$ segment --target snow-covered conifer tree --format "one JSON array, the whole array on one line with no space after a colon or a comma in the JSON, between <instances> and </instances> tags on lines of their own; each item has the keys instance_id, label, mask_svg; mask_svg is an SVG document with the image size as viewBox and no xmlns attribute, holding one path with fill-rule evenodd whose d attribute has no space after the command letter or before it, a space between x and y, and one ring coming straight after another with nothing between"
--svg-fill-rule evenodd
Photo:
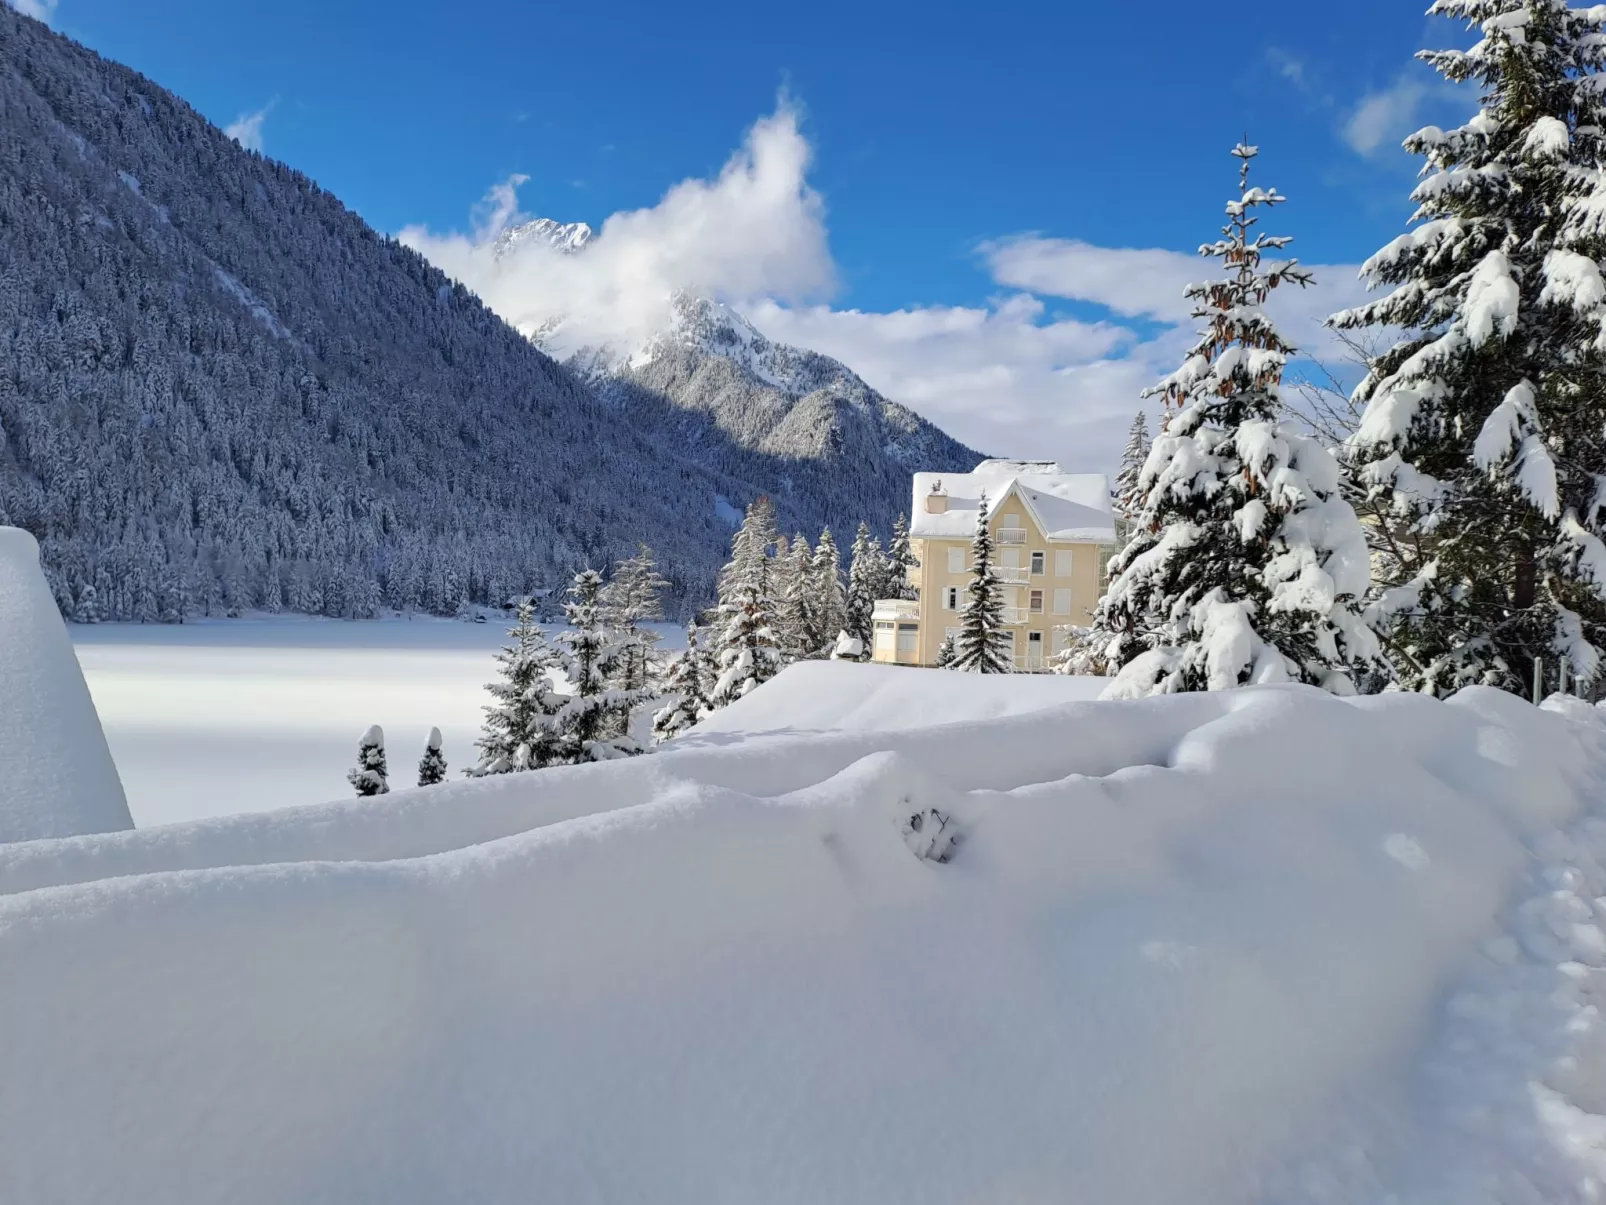
<instances>
[{"instance_id":1,"label":"snow-covered conifer tree","mask_svg":"<svg viewBox=\"0 0 1606 1205\"><path fill-rule=\"evenodd\" d=\"M771 554L779 537L773 504L767 496L760 496L746 510L743 522L733 537L731 558L719 574L718 587L721 598L738 584L756 581L766 596L770 595Z\"/></svg>"},{"instance_id":2,"label":"snow-covered conifer tree","mask_svg":"<svg viewBox=\"0 0 1606 1205\"><path fill-rule=\"evenodd\" d=\"M565 650L559 665L575 690L551 719L556 738L555 762L574 763L610 760L643 752L639 743L629 735L629 716L635 707L656 697L649 688L627 689L609 684L619 655L618 643L603 626L600 612L602 579L594 570L583 570L573 578L565 611L569 626L554 638Z\"/></svg>"},{"instance_id":3,"label":"snow-covered conifer tree","mask_svg":"<svg viewBox=\"0 0 1606 1205\"><path fill-rule=\"evenodd\" d=\"M1223 237L1199 251L1223 262L1223 275L1185 290L1203 327L1184 365L1145 394L1162 396L1169 416L1139 475L1144 497L1132 539L1111 564L1112 580L1096 617L1095 630L1109 636L1104 655L1118 675L1109 692L1116 696L1227 688L1250 682L1299 680L1340 692L1354 691L1352 673L1375 664L1378 643L1357 609L1371 579L1364 537L1350 504L1341 497L1338 465L1326 449L1284 420L1279 381L1291 349L1262 309L1268 293L1278 285L1307 285L1312 277L1295 262L1263 263L1263 252L1282 250L1289 238L1252 232L1258 210L1282 203L1282 195L1247 183L1255 148L1241 144L1232 151L1240 165L1238 196L1228 203Z\"/></svg>"},{"instance_id":4,"label":"snow-covered conifer tree","mask_svg":"<svg viewBox=\"0 0 1606 1205\"><path fill-rule=\"evenodd\" d=\"M419 764L418 786L435 785L445 780L447 772L447 763L442 750L442 736L438 727L432 727L429 734L425 752Z\"/></svg>"},{"instance_id":5,"label":"snow-covered conifer tree","mask_svg":"<svg viewBox=\"0 0 1606 1205\"><path fill-rule=\"evenodd\" d=\"M784 557L777 557L776 588L776 634L777 644L785 660L794 661L817 655L825 641L818 633L814 587L812 549L799 532L790 543Z\"/></svg>"},{"instance_id":6,"label":"snow-covered conifer tree","mask_svg":"<svg viewBox=\"0 0 1606 1205\"><path fill-rule=\"evenodd\" d=\"M822 655L829 652L846 623L846 601L841 579L840 555L831 530L827 526L822 531L814 551L811 575L814 604L814 626L812 632L818 649Z\"/></svg>"},{"instance_id":7,"label":"snow-covered conifer tree","mask_svg":"<svg viewBox=\"0 0 1606 1205\"><path fill-rule=\"evenodd\" d=\"M888 572L887 562L879 541L872 536L867 524L861 521L851 551L844 630L867 650L871 647L872 631L872 615L878 595L887 582Z\"/></svg>"},{"instance_id":8,"label":"snow-covered conifer tree","mask_svg":"<svg viewBox=\"0 0 1606 1205\"><path fill-rule=\"evenodd\" d=\"M495 701L485 708L486 718L479 742L480 761L464 773L475 776L540 768L550 763L556 754L555 715L567 701L553 686L550 673L559 666L559 659L536 622L534 603L526 597L519 602L515 626L508 633L511 642L495 655L502 677L486 687Z\"/></svg>"},{"instance_id":9,"label":"snow-covered conifer tree","mask_svg":"<svg viewBox=\"0 0 1606 1205\"><path fill-rule=\"evenodd\" d=\"M1007 673L1012 671L1012 638L1005 624L1002 586L993 571L993 541L988 525L988 501L984 492L979 501L977 525L973 539L971 560L972 572L961 614L959 633L955 641L951 669L981 673Z\"/></svg>"},{"instance_id":10,"label":"snow-covered conifer tree","mask_svg":"<svg viewBox=\"0 0 1606 1205\"><path fill-rule=\"evenodd\" d=\"M1405 687L1444 695L1467 683L1483 683L1527 694L1538 658L1552 675L1563 657L1578 680L1595 679L1606 634L1606 284L1600 267L1606 254L1606 7L1570 7L1561 0L1438 0L1429 11L1476 25L1480 37L1470 49L1421 53L1451 83L1475 83L1482 107L1465 125L1448 131L1428 126L1404 143L1424 160L1412 228L1367 260L1362 273L1375 286L1394 286L1387 296L1331 318L1339 329L1405 333L1373 362L1355 397L1367 407L1345 453L1358 485L1406 533L1378 564L1385 588L1377 611L1397 677Z\"/></svg>"},{"instance_id":11,"label":"snow-covered conifer tree","mask_svg":"<svg viewBox=\"0 0 1606 1205\"><path fill-rule=\"evenodd\" d=\"M782 661L773 630L774 615L771 603L753 580L735 586L719 608L719 626L717 647L719 676L711 697L711 705L716 708L723 707L746 695L780 671Z\"/></svg>"},{"instance_id":12,"label":"snow-covered conifer tree","mask_svg":"<svg viewBox=\"0 0 1606 1205\"><path fill-rule=\"evenodd\" d=\"M670 583L658 573L651 550L642 542L634 556L617 562L610 582L601 590L600 621L615 635L616 653L612 675L613 684L624 690L640 690L648 687L652 648L659 638L657 633L642 625L663 620L661 594Z\"/></svg>"},{"instance_id":13,"label":"snow-covered conifer tree","mask_svg":"<svg viewBox=\"0 0 1606 1205\"><path fill-rule=\"evenodd\" d=\"M98 624L102 618L97 589L93 584L85 584L80 592L73 619L79 624Z\"/></svg>"},{"instance_id":14,"label":"snow-covered conifer tree","mask_svg":"<svg viewBox=\"0 0 1606 1205\"><path fill-rule=\"evenodd\" d=\"M1117 513L1128 522L1135 520L1142 507L1144 492L1140 486L1140 476L1151 446L1146 415L1141 409L1134 417L1122 455L1114 486L1115 492L1114 506Z\"/></svg>"},{"instance_id":15,"label":"snow-covered conifer tree","mask_svg":"<svg viewBox=\"0 0 1606 1205\"><path fill-rule=\"evenodd\" d=\"M699 643L697 626L693 624L687 628L687 648L673 663L664 690L675 699L655 715L653 726L655 741L662 743L699 722L712 709L705 687L707 673L705 652Z\"/></svg>"},{"instance_id":16,"label":"snow-covered conifer tree","mask_svg":"<svg viewBox=\"0 0 1606 1205\"><path fill-rule=\"evenodd\" d=\"M901 512L895 517L891 541L887 550L887 579L879 596L884 598L914 600L918 593L910 579L912 570L919 568L919 563L911 548L908 521Z\"/></svg>"},{"instance_id":17,"label":"snow-covered conifer tree","mask_svg":"<svg viewBox=\"0 0 1606 1205\"><path fill-rule=\"evenodd\" d=\"M356 767L349 771L347 777L359 797L371 797L389 792L383 732L380 726L374 725L365 731L360 739Z\"/></svg>"},{"instance_id":18,"label":"snow-covered conifer tree","mask_svg":"<svg viewBox=\"0 0 1606 1205\"><path fill-rule=\"evenodd\" d=\"M935 665L939 668L952 668L957 655L956 641L952 634L946 634L937 651Z\"/></svg>"}]
</instances>

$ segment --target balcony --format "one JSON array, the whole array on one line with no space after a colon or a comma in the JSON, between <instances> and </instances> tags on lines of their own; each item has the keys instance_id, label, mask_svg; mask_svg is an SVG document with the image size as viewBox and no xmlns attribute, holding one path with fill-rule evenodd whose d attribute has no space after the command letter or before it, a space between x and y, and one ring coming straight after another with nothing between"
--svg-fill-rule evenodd
<instances>
[{"instance_id":1,"label":"balcony","mask_svg":"<svg viewBox=\"0 0 1606 1205\"><path fill-rule=\"evenodd\" d=\"M1013 626L1027 623L1031 613L1028 608L1017 606L1006 606L1002 608L1003 622L1007 625Z\"/></svg>"},{"instance_id":2,"label":"balcony","mask_svg":"<svg viewBox=\"0 0 1606 1205\"><path fill-rule=\"evenodd\" d=\"M1023 528L999 528L997 532L997 542L1002 545L1025 545L1027 541L1027 531Z\"/></svg>"},{"instance_id":3,"label":"balcony","mask_svg":"<svg viewBox=\"0 0 1606 1205\"><path fill-rule=\"evenodd\" d=\"M887 621L919 621L919 605L918 601L885 599L875 601L873 611L873 619Z\"/></svg>"},{"instance_id":4,"label":"balcony","mask_svg":"<svg viewBox=\"0 0 1606 1205\"><path fill-rule=\"evenodd\" d=\"M993 573L996 579L1003 584L1016 585L1028 585L1030 575L1026 569L1017 567L994 566Z\"/></svg>"}]
</instances>

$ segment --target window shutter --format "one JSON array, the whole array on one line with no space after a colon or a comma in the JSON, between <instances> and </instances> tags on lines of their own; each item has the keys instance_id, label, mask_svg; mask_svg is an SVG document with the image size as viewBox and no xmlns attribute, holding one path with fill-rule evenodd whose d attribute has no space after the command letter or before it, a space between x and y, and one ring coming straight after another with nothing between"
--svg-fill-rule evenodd
<instances>
[{"instance_id":1,"label":"window shutter","mask_svg":"<svg viewBox=\"0 0 1606 1205\"><path fill-rule=\"evenodd\" d=\"M1072 590L1060 588L1054 590L1053 605L1053 613L1057 615L1068 615L1072 613Z\"/></svg>"},{"instance_id":2,"label":"window shutter","mask_svg":"<svg viewBox=\"0 0 1606 1205\"><path fill-rule=\"evenodd\" d=\"M1069 577L1073 576L1074 558L1073 550L1067 549L1055 550L1054 557L1054 575L1060 577Z\"/></svg>"}]
</instances>

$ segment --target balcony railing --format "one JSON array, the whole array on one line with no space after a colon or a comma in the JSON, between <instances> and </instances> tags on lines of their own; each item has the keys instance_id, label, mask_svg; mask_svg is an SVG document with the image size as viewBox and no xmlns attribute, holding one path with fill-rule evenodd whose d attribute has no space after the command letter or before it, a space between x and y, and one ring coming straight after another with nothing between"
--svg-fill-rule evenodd
<instances>
[{"instance_id":1,"label":"balcony railing","mask_svg":"<svg viewBox=\"0 0 1606 1205\"><path fill-rule=\"evenodd\" d=\"M1005 545L1024 545L1027 541L1027 531L1023 528L1000 528L997 532L998 543Z\"/></svg>"},{"instance_id":2,"label":"balcony railing","mask_svg":"<svg viewBox=\"0 0 1606 1205\"><path fill-rule=\"evenodd\" d=\"M1030 575L1026 569L1017 567L994 566L994 575L1000 582L1005 584L1024 585L1028 584Z\"/></svg>"},{"instance_id":3,"label":"balcony railing","mask_svg":"<svg viewBox=\"0 0 1606 1205\"><path fill-rule=\"evenodd\" d=\"M919 619L919 604L916 600L875 600L873 611L873 619L915 621Z\"/></svg>"},{"instance_id":4,"label":"balcony railing","mask_svg":"<svg viewBox=\"0 0 1606 1205\"><path fill-rule=\"evenodd\" d=\"M1003 622L1007 625L1019 625L1028 622L1030 612L1027 607L1013 606L1006 606L1002 608L1003 614Z\"/></svg>"}]
</instances>

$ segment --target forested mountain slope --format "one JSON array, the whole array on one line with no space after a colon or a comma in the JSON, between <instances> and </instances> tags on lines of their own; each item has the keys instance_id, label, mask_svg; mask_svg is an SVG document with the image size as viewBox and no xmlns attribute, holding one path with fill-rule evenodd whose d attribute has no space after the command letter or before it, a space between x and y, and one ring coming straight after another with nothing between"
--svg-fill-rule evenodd
<instances>
[{"instance_id":1,"label":"forested mountain slope","mask_svg":"<svg viewBox=\"0 0 1606 1205\"><path fill-rule=\"evenodd\" d=\"M773 483L712 471L635 426L410 249L379 235L305 176L240 147L169 92L0 5L0 519L35 532L56 597L69 614L168 620L194 610L264 607L361 616L382 605L443 610L557 582L580 564L602 565L643 538L656 548L680 600L702 601L731 535L714 502L722 492L739 504ZM818 505L790 506L781 498L782 519L803 524L820 518ZM783 479L786 458L749 466Z\"/></svg>"}]
</instances>

